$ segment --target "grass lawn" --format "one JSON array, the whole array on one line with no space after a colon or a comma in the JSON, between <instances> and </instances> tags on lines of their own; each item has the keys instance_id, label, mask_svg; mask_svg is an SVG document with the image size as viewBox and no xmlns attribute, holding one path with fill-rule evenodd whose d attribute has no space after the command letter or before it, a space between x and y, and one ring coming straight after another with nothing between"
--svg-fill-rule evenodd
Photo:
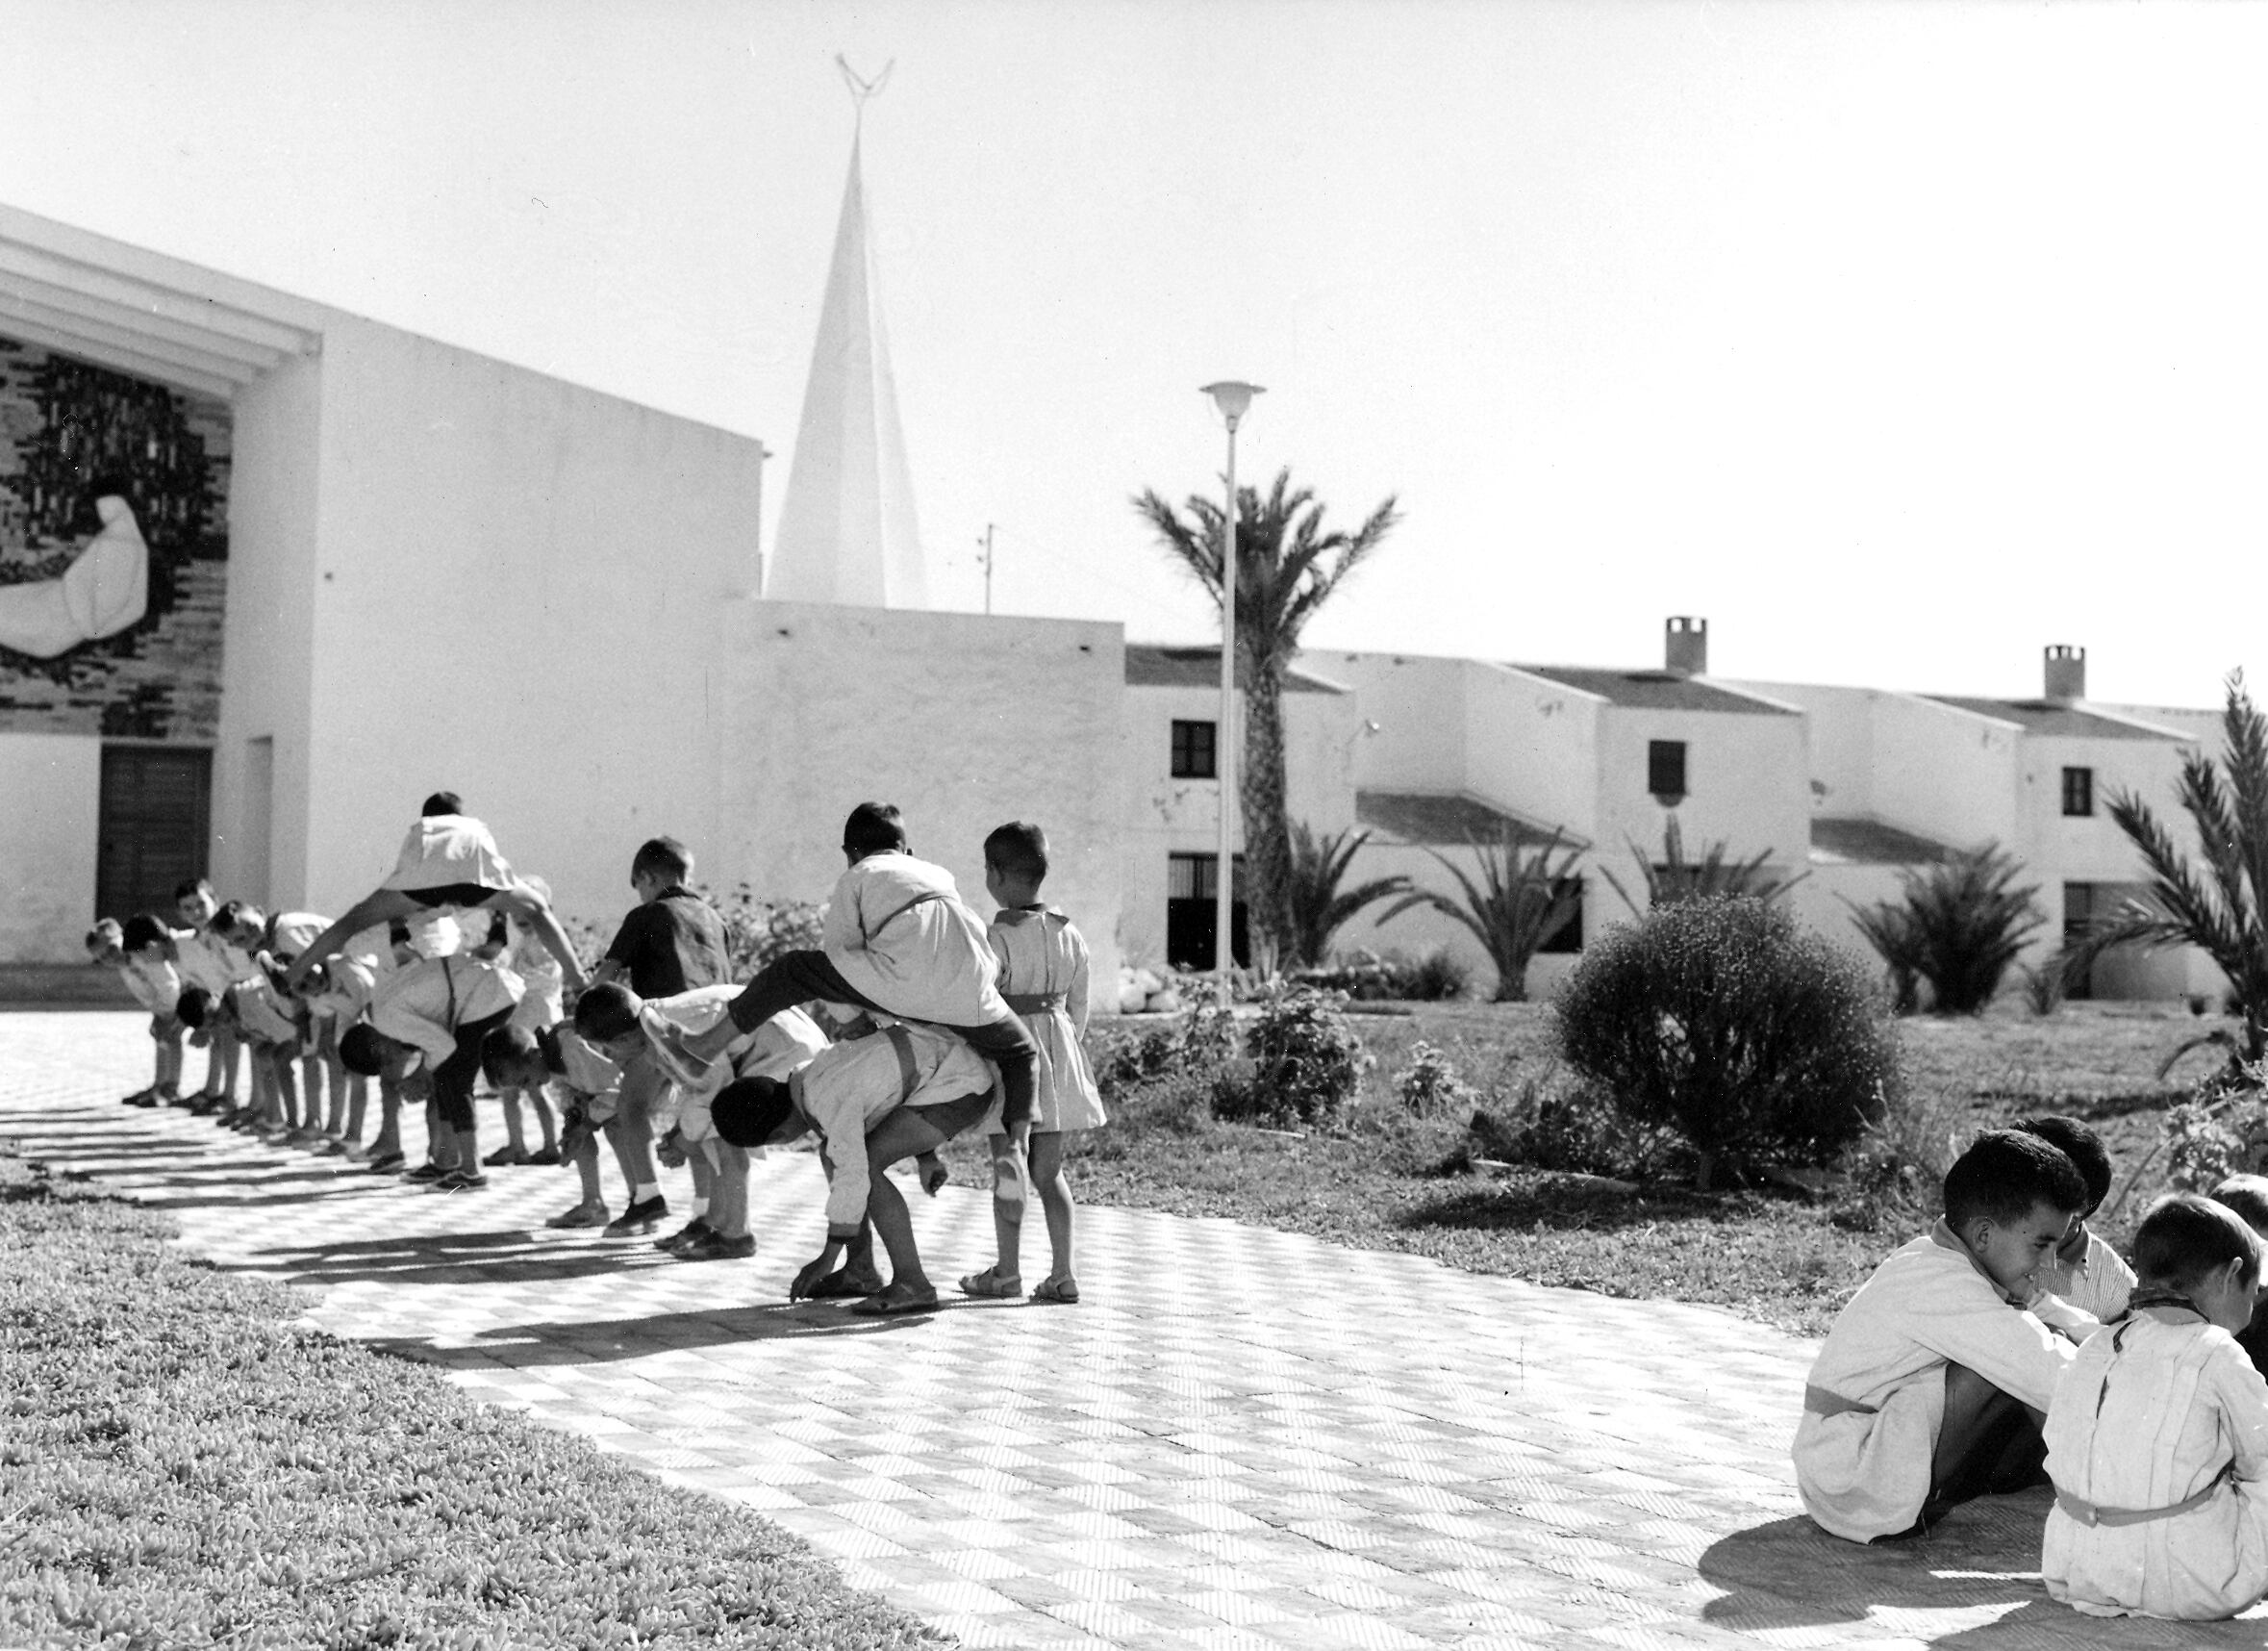
<instances>
[{"instance_id":1,"label":"grass lawn","mask_svg":"<svg viewBox=\"0 0 2268 1651\"><path fill-rule=\"evenodd\" d=\"M799 1540L727 1503L658 1485L587 1443L475 1404L433 1371L294 1326L301 1306L284 1287L219 1275L164 1243L172 1222L0 1158L0 1645L171 1647L903 1647L938 1642L918 1621L846 1587Z\"/></svg>"},{"instance_id":2,"label":"grass lawn","mask_svg":"<svg viewBox=\"0 0 2268 1651\"><path fill-rule=\"evenodd\" d=\"M1581 1178L1526 1170L1495 1177L1441 1171L1465 1140L1464 1118L1411 1119L1395 1099L1393 1078L1420 1038L1442 1050L1476 1087L1509 1089L1554 1065L1549 1010L1537 1005L1412 1004L1410 1016L1356 1015L1353 1023L1374 1059L1346 1129L1294 1137L1133 1104L1074 1153L1071 1172L1080 1201L1243 1219L1359 1247L1422 1253L1455 1266L1616 1294L1717 1304L1799 1334L1818 1334L1880 1257L1912 1233L1902 1222L1857 1231L1825 1206L1790 1193L1751 1191L1703 1196L1672 1184L1625 1192ZM1915 1108L1945 1132L1960 1134L2021 1116L2056 1110L2084 1119L2104 1133L2122 1175L2155 1144L2159 1115L2216 1057L2193 1054L2161 1084L2154 1076L2163 1058L2205 1027L2182 1009L2151 1005L2073 1004L2043 1020L2011 1005L1976 1020L1901 1022L1899 1035ZM947 1149L957 1182L989 1185L982 1142L962 1139ZM2106 1230L2117 1238L2163 1181L2154 1165ZM1036 1219L1026 1229L1027 1268L1044 1265L1045 1237Z\"/></svg>"}]
</instances>

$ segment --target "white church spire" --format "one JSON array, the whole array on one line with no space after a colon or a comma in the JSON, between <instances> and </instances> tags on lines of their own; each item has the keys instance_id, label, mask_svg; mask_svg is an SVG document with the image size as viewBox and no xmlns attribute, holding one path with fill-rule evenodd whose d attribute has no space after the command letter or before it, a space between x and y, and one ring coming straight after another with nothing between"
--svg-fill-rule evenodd
<instances>
[{"instance_id":1,"label":"white church spire","mask_svg":"<svg viewBox=\"0 0 2268 1651\"><path fill-rule=\"evenodd\" d=\"M927 606L926 581L887 343L876 265L864 199L859 134L856 130L832 260L793 462L765 595L779 599L917 608ZM871 82L863 81L838 57L862 116L865 104L888 79L889 67Z\"/></svg>"}]
</instances>

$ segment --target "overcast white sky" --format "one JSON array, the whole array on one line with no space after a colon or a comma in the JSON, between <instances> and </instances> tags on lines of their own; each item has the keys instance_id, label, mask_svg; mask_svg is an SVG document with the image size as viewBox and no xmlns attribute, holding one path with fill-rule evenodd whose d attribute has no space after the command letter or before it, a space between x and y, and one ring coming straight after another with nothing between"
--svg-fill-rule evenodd
<instances>
[{"instance_id":1,"label":"overcast white sky","mask_svg":"<svg viewBox=\"0 0 2268 1651\"><path fill-rule=\"evenodd\" d=\"M1 0L0 200L766 440L769 541L789 465L852 128L833 53L895 74L867 116L866 167L918 505L940 605L977 607L976 539L996 522L1000 610L1123 620L1135 639L1202 638L1210 613L1152 547L1125 501L1139 488L1215 491L1223 440L1199 383L1238 375L1268 386L1240 444L1247 478L1289 465L1349 525L1389 492L1406 508L1401 531L1310 633L1310 643L1567 663L1656 664L1663 615L1705 614L1720 674L2001 694L2036 693L2043 643L2084 644L2097 698L2212 704L2230 667L2268 683L2260 613L2268 522L2268 6L1197 2L1188 4L362 1L333 4Z\"/></svg>"}]
</instances>

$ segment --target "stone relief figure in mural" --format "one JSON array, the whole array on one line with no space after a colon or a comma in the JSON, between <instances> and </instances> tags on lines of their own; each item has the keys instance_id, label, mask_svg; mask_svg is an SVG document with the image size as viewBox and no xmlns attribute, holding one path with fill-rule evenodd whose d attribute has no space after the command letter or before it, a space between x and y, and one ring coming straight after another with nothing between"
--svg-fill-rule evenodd
<instances>
[{"instance_id":1,"label":"stone relief figure in mural","mask_svg":"<svg viewBox=\"0 0 2268 1651\"><path fill-rule=\"evenodd\" d=\"M114 635L139 622L147 611L149 552L130 504L118 494L105 492L95 501L102 527L55 577L0 586L0 648L42 658L54 658L88 641Z\"/></svg>"}]
</instances>

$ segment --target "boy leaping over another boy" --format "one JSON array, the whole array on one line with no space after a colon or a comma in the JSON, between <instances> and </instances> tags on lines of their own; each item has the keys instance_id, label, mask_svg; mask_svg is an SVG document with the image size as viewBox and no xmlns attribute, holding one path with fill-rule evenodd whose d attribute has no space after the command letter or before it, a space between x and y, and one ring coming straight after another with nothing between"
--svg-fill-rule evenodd
<instances>
[{"instance_id":1,"label":"boy leaping over another boy","mask_svg":"<svg viewBox=\"0 0 2268 1651\"><path fill-rule=\"evenodd\" d=\"M1811 1369L1793 1455L1805 1511L1824 1530L1853 1541L1920 1533L1958 1502L2040 1482L2040 1420L2076 1346L2067 1338L2099 1328L2094 1319L2036 1291L2032 1281L2087 1203L2086 1186L2068 1156L2036 1135L1999 1129L1982 1133L1946 1174L1943 1217L1930 1233L1908 1243L1881 1263L1838 1315Z\"/></svg>"},{"instance_id":2,"label":"boy leaping over another boy","mask_svg":"<svg viewBox=\"0 0 2268 1651\"><path fill-rule=\"evenodd\" d=\"M1004 1130L1021 1146L1029 1129L1037 1051L1029 1032L997 991L998 967L983 923L961 900L950 873L909 854L902 816L893 804L867 802L851 810L841 845L848 864L827 904L823 951L788 952L762 970L732 1003L729 1023L684 1042L683 1053L693 1061L714 1062L734 1039L788 1007L813 1001L850 1004L900 1019L940 1026L957 1033L998 1067L1004 1098Z\"/></svg>"}]
</instances>

